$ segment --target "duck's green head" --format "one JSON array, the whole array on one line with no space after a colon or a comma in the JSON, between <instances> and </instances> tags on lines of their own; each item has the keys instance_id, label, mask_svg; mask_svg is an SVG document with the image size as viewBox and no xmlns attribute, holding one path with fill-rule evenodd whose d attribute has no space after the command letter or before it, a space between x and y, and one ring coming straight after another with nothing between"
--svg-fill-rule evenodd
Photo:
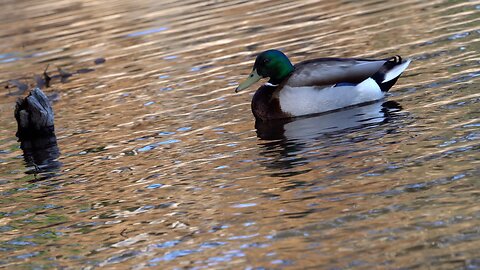
<instances>
[{"instance_id":1,"label":"duck's green head","mask_svg":"<svg viewBox=\"0 0 480 270\"><path fill-rule=\"evenodd\" d=\"M269 50L263 52L257 56L253 69L249 77L238 86L235 91L237 92L247 88L256 82L263 78L270 78L269 83L274 84L279 84L295 69L285 54L277 50Z\"/></svg>"}]
</instances>

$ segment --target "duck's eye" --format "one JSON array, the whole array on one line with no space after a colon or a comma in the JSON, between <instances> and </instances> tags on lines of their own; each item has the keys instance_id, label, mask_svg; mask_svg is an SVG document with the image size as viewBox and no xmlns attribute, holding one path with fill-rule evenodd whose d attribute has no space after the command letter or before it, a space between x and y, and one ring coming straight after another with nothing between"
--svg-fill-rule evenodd
<instances>
[{"instance_id":1,"label":"duck's eye","mask_svg":"<svg viewBox=\"0 0 480 270\"><path fill-rule=\"evenodd\" d=\"M265 64L267 63L270 62L270 59L266 58L263 60L264 65Z\"/></svg>"}]
</instances>

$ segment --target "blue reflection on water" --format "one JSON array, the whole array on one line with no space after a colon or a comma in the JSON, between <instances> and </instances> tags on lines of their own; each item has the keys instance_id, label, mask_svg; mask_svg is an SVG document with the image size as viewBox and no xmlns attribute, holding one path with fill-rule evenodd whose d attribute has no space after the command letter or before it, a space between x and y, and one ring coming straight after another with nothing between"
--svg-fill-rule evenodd
<instances>
[{"instance_id":1,"label":"blue reflection on water","mask_svg":"<svg viewBox=\"0 0 480 270\"><path fill-rule=\"evenodd\" d=\"M128 37L134 37L143 36L160 32L167 30L169 29L166 27L158 27L160 28L155 28L151 29L143 30L136 32L131 33L126 36Z\"/></svg>"},{"instance_id":2,"label":"blue reflection on water","mask_svg":"<svg viewBox=\"0 0 480 270\"><path fill-rule=\"evenodd\" d=\"M175 139L172 139L168 140L155 143L148 145L145 146L138 149L136 150L139 152L146 152L152 150L161 145L172 144L179 142L181 141L176 139Z\"/></svg>"}]
</instances>

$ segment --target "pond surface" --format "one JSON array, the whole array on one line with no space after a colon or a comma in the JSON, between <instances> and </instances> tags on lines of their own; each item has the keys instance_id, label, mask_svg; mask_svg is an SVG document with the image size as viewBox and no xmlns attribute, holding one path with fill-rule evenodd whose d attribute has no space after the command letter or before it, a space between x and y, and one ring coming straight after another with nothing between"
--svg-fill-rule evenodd
<instances>
[{"instance_id":1,"label":"pond surface","mask_svg":"<svg viewBox=\"0 0 480 270\"><path fill-rule=\"evenodd\" d=\"M143 0L81 1L3 0L0 21L0 268L15 269L84 268L165 269L480 269L480 54L480 1L161 1ZM256 53L272 48L282 49L294 63L316 57L386 57L398 54L414 60L384 101L339 112L300 119L278 125L256 125L250 107L253 89L235 95L234 88L249 73ZM52 80L45 92L53 101L58 149L58 160L37 175L26 161L15 136L16 124L13 114L16 99L27 94L17 89L34 86L34 74L41 75L47 66ZM74 75L58 77L57 67Z\"/></svg>"}]
</instances>

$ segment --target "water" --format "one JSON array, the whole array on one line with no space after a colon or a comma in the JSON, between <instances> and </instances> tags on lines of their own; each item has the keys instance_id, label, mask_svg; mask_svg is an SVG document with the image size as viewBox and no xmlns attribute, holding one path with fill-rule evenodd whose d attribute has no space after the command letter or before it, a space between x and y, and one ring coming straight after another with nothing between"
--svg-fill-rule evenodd
<instances>
[{"instance_id":1,"label":"water","mask_svg":"<svg viewBox=\"0 0 480 270\"><path fill-rule=\"evenodd\" d=\"M86 268L252 269L480 269L479 145L480 1L145 1L37 1L3 1L0 19L0 97L0 267L10 269ZM344 111L277 124L256 125L250 110L252 90L235 95L234 88L249 72L256 53L272 48L282 49L295 62L317 57L385 57L398 54L415 60L384 101ZM59 154L58 161L36 176L15 139L16 124L12 113L20 84L34 85L33 74L41 75L47 65L51 76L58 75L57 67L74 75L61 81L56 76L45 92L53 98Z\"/></svg>"}]
</instances>

